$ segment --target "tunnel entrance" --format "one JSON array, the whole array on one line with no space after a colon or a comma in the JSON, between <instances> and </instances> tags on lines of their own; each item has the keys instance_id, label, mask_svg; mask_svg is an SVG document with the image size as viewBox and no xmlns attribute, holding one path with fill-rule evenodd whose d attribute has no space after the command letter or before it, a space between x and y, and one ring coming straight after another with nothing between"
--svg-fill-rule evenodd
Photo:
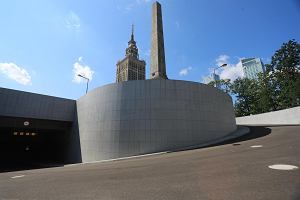
<instances>
[{"instance_id":1,"label":"tunnel entrance","mask_svg":"<svg viewBox=\"0 0 300 200\"><path fill-rule=\"evenodd\" d=\"M72 123L47 120L16 118L6 118L0 117L0 172L9 171L57 166L62 166L65 162L67 154L68 138Z\"/></svg>"}]
</instances>

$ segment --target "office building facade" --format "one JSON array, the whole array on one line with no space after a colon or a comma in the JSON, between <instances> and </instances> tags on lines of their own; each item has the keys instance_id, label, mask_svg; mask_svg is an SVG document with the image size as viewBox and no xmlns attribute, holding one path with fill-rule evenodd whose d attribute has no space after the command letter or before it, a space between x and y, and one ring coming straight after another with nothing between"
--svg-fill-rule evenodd
<instances>
[{"instance_id":1,"label":"office building facade","mask_svg":"<svg viewBox=\"0 0 300 200\"><path fill-rule=\"evenodd\" d=\"M249 79L256 79L259 72L260 73L265 73L265 68L260 58L246 58L241 60L244 74L245 77Z\"/></svg>"}]
</instances>

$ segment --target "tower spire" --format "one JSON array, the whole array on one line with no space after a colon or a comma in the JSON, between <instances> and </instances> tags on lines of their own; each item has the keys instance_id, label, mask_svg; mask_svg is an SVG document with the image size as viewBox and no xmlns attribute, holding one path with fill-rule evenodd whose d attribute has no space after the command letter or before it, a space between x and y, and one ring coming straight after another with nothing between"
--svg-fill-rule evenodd
<instances>
[{"instance_id":1,"label":"tower spire","mask_svg":"<svg viewBox=\"0 0 300 200\"><path fill-rule=\"evenodd\" d=\"M134 24L132 24L132 31L131 36L131 40L134 41Z\"/></svg>"},{"instance_id":2,"label":"tower spire","mask_svg":"<svg viewBox=\"0 0 300 200\"><path fill-rule=\"evenodd\" d=\"M134 24L132 24L131 37L131 38L128 43L128 46L126 50L126 56L132 56L136 58L140 57L139 56L138 53L138 49L136 45L136 43L134 39Z\"/></svg>"},{"instance_id":3,"label":"tower spire","mask_svg":"<svg viewBox=\"0 0 300 200\"><path fill-rule=\"evenodd\" d=\"M145 66L146 64L144 60L140 60L139 58L138 49L136 43L134 39L134 24L132 24L131 29L131 37L129 41L128 42L128 46L126 50L125 58L117 63L117 73L116 82L119 82L133 80L145 80Z\"/></svg>"}]
</instances>

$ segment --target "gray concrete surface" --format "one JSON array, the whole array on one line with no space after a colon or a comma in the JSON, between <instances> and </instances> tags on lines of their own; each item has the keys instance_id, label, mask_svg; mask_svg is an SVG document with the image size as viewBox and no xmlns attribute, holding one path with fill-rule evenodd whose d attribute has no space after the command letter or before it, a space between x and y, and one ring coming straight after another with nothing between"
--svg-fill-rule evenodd
<instances>
[{"instance_id":1,"label":"gray concrete surface","mask_svg":"<svg viewBox=\"0 0 300 200\"><path fill-rule=\"evenodd\" d=\"M288 109L271 112L260 114L242 117L238 117L236 118L236 122L237 124L246 125L257 124L265 125L263 124L283 125L295 125L300 124L300 106Z\"/></svg>"},{"instance_id":2,"label":"gray concrete surface","mask_svg":"<svg viewBox=\"0 0 300 200\"><path fill-rule=\"evenodd\" d=\"M147 80L145 81L131 81L108 85L94 89L84 96L77 100L77 109L81 148L82 161L86 162L131 156L170 150L205 143L223 137L236 130L236 126L231 97L225 93L213 87L194 82L167 80Z\"/></svg>"},{"instance_id":3,"label":"gray concrete surface","mask_svg":"<svg viewBox=\"0 0 300 200\"><path fill-rule=\"evenodd\" d=\"M251 134L225 145L207 148L125 160L93 164L84 164L66 167L5 173L0 173L0 199L22 199L26 200L33 199L62 199L66 200L83 199L97 199L112 200L125 199L164 200L168 199L175 200L189 199L214 200L242 200L246 199L277 200L300 200L300 169L289 171L281 171L268 168L269 165L278 164L288 164L300 167L300 126L289 126L281 127L251 127ZM254 145L262 145L262 148L250 148Z\"/></svg>"},{"instance_id":4,"label":"gray concrete surface","mask_svg":"<svg viewBox=\"0 0 300 200\"><path fill-rule=\"evenodd\" d=\"M71 122L74 120L76 104L75 100L61 98L44 95L21 91L4 88L0 88L0 116L11 117L30 118L50 120L67 121Z\"/></svg>"},{"instance_id":5,"label":"gray concrete surface","mask_svg":"<svg viewBox=\"0 0 300 200\"><path fill-rule=\"evenodd\" d=\"M58 145L63 139L65 148L61 150L60 154L65 156L65 163L70 163L81 162L80 148L76 108L76 101L74 100L38 94L3 88L0 88L0 146L1 151L0 154L0 168L4 158L9 157L15 157L16 161L20 160L23 154L16 153L21 157L17 157L14 153L14 149L19 149L22 145L19 140L12 139L10 136L15 131L21 132L24 131L42 133L35 138L42 138L46 135L45 130L48 132L52 132L52 136L55 137L56 133L60 132L66 136L56 139ZM46 154L50 155L48 150L43 149L44 144L40 144L36 151L45 155L45 160L47 160ZM43 141L39 139L35 140L29 140L23 139L22 142L28 145L34 145L38 141ZM26 121L30 123L25 126L24 123ZM7 147L12 147L9 151Z\"/></svg>"}]
</instances>

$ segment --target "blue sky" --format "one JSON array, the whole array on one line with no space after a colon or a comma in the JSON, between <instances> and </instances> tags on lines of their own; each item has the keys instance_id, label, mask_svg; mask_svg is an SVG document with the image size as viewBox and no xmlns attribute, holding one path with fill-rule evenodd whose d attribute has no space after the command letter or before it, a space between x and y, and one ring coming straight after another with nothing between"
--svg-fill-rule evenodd
<instances>
[{"instance_id":1,"label":"blue sky","mask_svg":"<svg viewBox=\"0 0 300 200\"><path fill-rule=\"evenodd\" d=\"M85 80L74 79L74 73L84 73L92 79L89 85L91 89L110 83L115 82L116 62L124 57L125 49L130 38L131 24L135 24L135 37L139 50L140 57L146 61L146 73L149 78L150 63L151 9L152 0L111 0L107 1L91 0L66 1L50 0L9 0L0 2L0 87L8 88L74 99L78 98L85 93ZM239 59L246 57L261 57L264 63L270 62L270 58L283 42L294 39L300 43L300 2L296 0L254 0L250 1L242 0L161 0L163 16L167 73L169 78L199 82L211 72L210 68L226 62L230 65L226 69L218 71L222 78L234 78L242 76Z\"/></svg>"}]
</instances>

